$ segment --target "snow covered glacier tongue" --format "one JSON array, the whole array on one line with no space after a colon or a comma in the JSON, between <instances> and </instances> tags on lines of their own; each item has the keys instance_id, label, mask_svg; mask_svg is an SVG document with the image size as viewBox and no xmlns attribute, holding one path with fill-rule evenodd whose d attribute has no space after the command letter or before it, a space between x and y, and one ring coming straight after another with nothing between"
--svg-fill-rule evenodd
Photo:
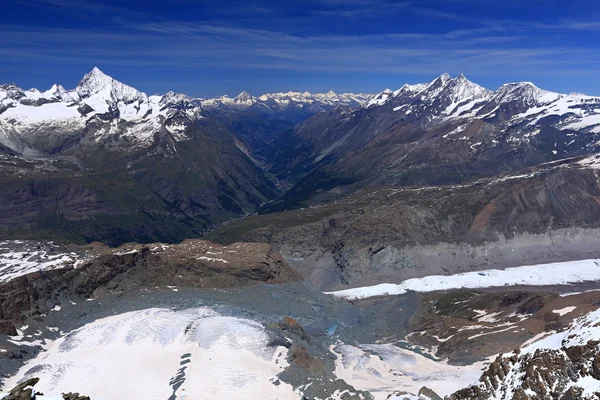
<instances>
[{"instance_id":1,"label":"snow covered glacier tongue","mask_svg":"<svg viewBox=\"0 0 600 400\"><path fill-rule=\"evenodd\" d=\"M298 399L291 386L278 380L276 376L287 367L287 349L283 347L268 347L269 337L261 324L247 319L222 316L208 307L177 311L155 308L121 314L97 320L69 333L45 346L45 351L25 365L18 373L4 384L7 388L26 378L36 376L41 378L36 390L49 394L75 391L85 393L95 400L143 399L147 400L214 399L246 399L261 398Z\"/></svg>"}]
</instances>

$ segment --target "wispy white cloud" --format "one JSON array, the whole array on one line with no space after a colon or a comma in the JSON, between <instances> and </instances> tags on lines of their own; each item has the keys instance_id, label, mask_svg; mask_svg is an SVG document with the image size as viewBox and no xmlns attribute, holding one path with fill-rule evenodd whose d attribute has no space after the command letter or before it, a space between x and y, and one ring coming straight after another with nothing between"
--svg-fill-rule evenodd
<instances>
[{"instance_id":1,"label":"wispy white cloud","mask_svg":"<svg viewBox=\"0 0 600 400\"><path fill-rule=\"evenodd\" d=\"M600 54L595 43L577 39L600 29L600 21L578 19L558 19L554 21L499 20L493 18L471 21L457 9L450 12L432 6L437 0L427 2L374 0L302 0L305 4L318 2L318 7L310 8L302 14L280 15L276 9L251 2L235 4L205 20L194 22L171 20L126 9L123 5L101 5L89 0L29 0L34 7L63 9L67 12L91 18L96 15L105 17L104 25L94 30L8 25L0 25L0 57L16 65L90 65L141 66L162 68L171 70L184 69L200 72L210 70L298 71L302 73L323 72L327 73L352 72L366 76L377 74L397 74L430 77L443 72L496 76L503 76L508 72L526 71L541 76L561 76L593 74L600 62ZM394 13L401 13L439 20L441 26L450 26L447 30L436 29L406 30L400 25L381 34L367 33L342 34L326 29L330 21L334 20L346 26ZM462 6L476 0L452 0ZM559 32L561 40L555 40Z\"/></svg>"},{"instance_id":2,"label":"wispy white cloud","mask_svg":"<svg viewBox=\"0 0 600 400\"><path fill-rule=\"evenodd\" d=\"M311 10L311 14L334 17L355 18L370 18L385 15L391 15L400 12L404 12L411 8L412 4L410 1L367 0L363 1L347 0L327 0L316 3L321 7Z\"/></svg>"},{"instance_id":3,"label":"wispy white cloud","mask_svg":"<svg viewBox=\"0 0 600 400\"><path fill-rule=\"evenodd\" d=\"M95 63L121 65L169 65L180 68L231 68L279 70L382 72L430 75L444 71L485 74L497 74L507 69L540 67L541 73L558 73L568 65L573 67L600 62L600 55L592 49L583 47L577 48L547 45L543 47L522 45L528 42L519 36L485 36L472 32L432 34L330 35L299 36L280 32L216 25L169 22L165 23L128 23L128 32L91 32L54 28L33 28L5 25L0 27L3 42L0 46L0 56L6 59L37 62Z\"/></svg>"}]
</instances>

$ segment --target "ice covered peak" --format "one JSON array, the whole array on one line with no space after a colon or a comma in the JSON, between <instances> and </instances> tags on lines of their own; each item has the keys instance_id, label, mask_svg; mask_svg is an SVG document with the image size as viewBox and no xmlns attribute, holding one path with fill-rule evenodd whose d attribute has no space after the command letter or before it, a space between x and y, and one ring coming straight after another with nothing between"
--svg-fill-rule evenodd
<instances>
[{"instance_id":1,"label":"ice covered peak","mask_svg":"<svg viewBox=\"0 0 600 400\"><path fill-rule=\"evenodd\" d=\"M378 94L373 97L366 103L365 107L368 108L374 106L380 106L384 104L390 100L393 97L394 93L393 91L389 89L385 89L384 91Z\"/></svg>"},{"instance_id":2,"label":"ice covered peak","mask_svg":"<svg viewBox=\"0 0 600 400\"><path fill-rule=\"evenodd\" d=\"M452 79L449 73L444 73L437 78L441 80L441 81L445 83L451 79ZM462 77L462 74L461 75ZM464 79L464 76L463 77Z\"/></svg>"},{"instance_id":3,"label":"ice covered peak","mask_svg":"<svg viewBox=\"0 0 600 400\"><path fill-rule=\"evenodd\" d=\"M0 100L6 98L14 100L17 100L25 96L24 91L15 84L11 83L12 84L4 84L0 85Z\"/></svg>"},{"instance_id":4,"label":"ice covered peak","mask_svg":"<svg viewBox=\"0 0 600 400\"><path fill-rule=\"evenodd\" d=\"M444 73L432 81L427 85L425 90L427 90L431 95L435 96L446 86L448 82L452 80L451 76L447 73Z\"/></svg>"},{"instance_id":5,"label":"ice covered peak","mask_svg":"<svg viewBox=\"0 0 600 400\"><path fill-rule=\"evenodd\" d=\"M58 95L64 93L66 93L66 89L61 85L57 84L53 84L51 88L47 91L45 93L53 95Z\"/></svg>"},{"instance_id":6,"label":"ice covered peak","mask_svg":"<svg viewBox=\"0 0 600 400\"><path fill-rule=\"evenodd\" d=\"M88 74L86 74L78 85L76 91L83 100L99 93L108 98L105 100L121 101L125 103L130 103L139 100L147 99L146 95L134 88L124 84L114 79L100 70L98 67L94 67Z\"/></svg>"},{"instance_id":7,"label":"ice covered peak","mask_svg":"<svg viewBox=\"0 0 600 400\"><path fill-rule=\"evenodd\" d=\"M427 87L427 84L413 84L415 85L408 84L404 84L402 87L394 92L394 96L397 96L404 93L412 94L417 93L421 91Z\"/></svg>"},{"instance_id":8,"label":"ice covered peak","mask_svg":"<svg viewBox=\"0 0 600 400\"><path fill-rule=\"evenodd\" d=\"M86 95L93 94L113 84L113 78L107 75L101 71L98 67L94 67L90 72L86 74L80 82L77 88L80 93L82 97L86 97Z\"/></svg>"},{"instance_id":9,"label":"ice covered peak","mask_svg":"<svg viewBox=\"0 0 600 400\"><path fill-rule=\"evenodd\" d=\"M170 91L161 97L158 103L163 106L182 106L186 103L191 101L192 99L188 96L184 94L178 93Z\"/></svg>"},{"instance_id":10,"label":"ice covered peak","mask_svg":"<svg viewBox=\"0 0 600 400\"><path fill-rule=\"evenodd\" d=\"M491 96L493 92L483 87L468 80L465 76L461 74L457 77L446 82L450 92L450 97L456 101L460 100L477 99L486 98Z\"/></svg>"},{"instance_id":11,"label":"ice covered peak","mask_svg":"<svg viewBox=\"0 0 600 400\"><path fill-rule=\"evenodd\" d=\"M387 89L375 96L367 103L367 107L384 104L388 101L393 101L396 108L417 100L426 104L432 104L440 101L444 103L459 103L465 101L477 101L491 97L492 92L470 81L462 74L453 79L448 73L444 73L428 83L414 84L405 84L399 89L393 92Z\"/></svg>"},{"instance_id":12,"label":"ice covered peak","mask_svg":"<svg viewBox=\"0 0 600 400\"><path fill-rule=\"evenodd\" d=\"M253 96L248 93L249 92L243 91L241 93L237 95L234 99L235 101L246 102L251 101L253 98Z\"/></svg>"},{"instance_id":13,"label":"ice covered peak","mask_svg":"<svg viewBox=\"0 0 600 400\"><path fill-rule=\"evenodd\" d=\"M513 83L509 83L502 86L496 91L494 97L499 102L509 102L518 100L526 104L547 104L559 99L562 95L544 90L539 88L530 82L515 82Z\"/></svg>"},{"instance_id":14,"label":"ice covered peak","mask_svg":"<svg viewBox=\"0 0 600 400\"><path fill-rule=\"evenodd\" d=\"M58 84L54 84L51 88L43 93L43 96L48 99L57 99L64 102L73 102L79 99L77 92L73 91L67 91L62 85Z\"/></svg>"},{"instance_id":15,"label":"ice covered peak","mask_svg":"<svg viewBox=\"0 0 600 400\"><path fill-rule=\"evenodd\" d=\"M450 81L452 80L451 76L447 73L443 73L443 74L433 80L428 84L427 83L427 87L432 89L436 89L440 88L444 86Z\"/></svg>"}]
</instances>

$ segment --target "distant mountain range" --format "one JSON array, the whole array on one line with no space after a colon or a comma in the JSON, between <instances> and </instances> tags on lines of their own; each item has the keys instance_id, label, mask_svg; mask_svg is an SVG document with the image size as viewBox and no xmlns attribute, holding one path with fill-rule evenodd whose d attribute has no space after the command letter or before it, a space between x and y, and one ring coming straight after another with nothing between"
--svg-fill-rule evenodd
<instances>
[{"instance_id":1,"label":"distant mountain range","mask_svg":"<svg viewBox=\"0 0 600 400\"><path fill-rule=\"evenodd\" d=\"M56 84L47 91L0 85L0 283L0 371L6 389L38 374L39 388L48 393L76 390L95 396L119 375L114 397L127 393L164 398L186 396L290 398L433 399L498 399L597 399L600 367L597 271L600 260L600 97L552 93L525 82L507 84L492 92L461 76L442 75L427 84L406 85L374 95L294 92L199 99L171 92L151 97L94 69L72 91ZM151 382L127 377L130 366L156 374ZM151 355L164 361L160 369L147 369L148 342L157 344ZM6 395L32 397L28 380ZM88 357L99 348L104 358Z\"/></svg>"},{"instance_id":2,"label":"distant mountain range","mask_svg":"<svg viewBox=\"0 0 600 400\"><path fill-rule=\"evenodd\" d=\"M198 99L171 92L161 96L149 96L93 68L72 91L56 84L45 92L35 89L24 90L13 84L0 86L0 183L5 189L0 196L0 228L6 236L24 232L58 232L87 240L102 240L116 245L125 241L170 241L200 235L232 219L255 212L277 211L334 202L363 188L374 185L397 186L458 184L509 173L549 162L596 154L600 131L600 98L577 94L564 95L545 91L529 83L509 83L492 92L460 76L453 78L446 73L428 83L403 86L396 91L386 90L376 95L294 92L266 94L256 97L244 92L233 98Z\"/></svg>"}]
</instances>

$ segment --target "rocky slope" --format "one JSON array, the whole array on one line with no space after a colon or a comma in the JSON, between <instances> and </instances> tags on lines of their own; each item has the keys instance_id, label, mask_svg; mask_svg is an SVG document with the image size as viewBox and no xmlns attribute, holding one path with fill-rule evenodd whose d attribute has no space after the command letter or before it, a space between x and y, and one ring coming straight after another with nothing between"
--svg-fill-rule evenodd
<instances>
[{"instance_id":1,"label":"rocky slope","mask_svg":"<svg viewBox=\"0 0 600 400\"><path fill-rule=\"evenodd\" d=\"M216 225L254 211L263 203L281 194L274 181L261 169L265 160L262 153L276 135L292 127L295 123L326 108L356 106L365 102L369 96L297 93L265 95L258 98L243 94L235 98L195 99L171 92L161 96L150 96L116 80L94 67L72 91L56 85L44 93L36 89L24 90L13 84L0 86L0 182L5 189L0 196L0 232L5 236L19 237L24 231L54 231L87 241L100 240L116 245L133 240L142 242L182 240L187 237L197 237Z\"/></svg>"},{"instance_id":2,"label":"rocky slope","mask_svg":"<svg viewBox=\"0 0 600 400\"><path fill-rule=\"evenodd\" d=\"M523 348L508 356L499 356L482 375L480 384L457 392L448 397L452 400L469 399L477 400L510 398L527 400L548 399L573 399L592 400L600 397L600 330L600 313L596 310L574 321L570 328L563 332L557 333Z\"/></svg>"},{"instance_id":3,"label":"rocky slope","mask_svg":"<svg viewBox=\"0 0 600 400\"><path fill-rule=\"evenodd\" d=\"M485 177L508 174L545 163L596 153L599 98L576 94L564 95L544 91L529 83L506 84L494 92L481 87L461 76L453 78L445 74L429 83L404 86L396 91L385 91L376 96L347 94L273 93L256 97L244 92L234 98L196 99L170 92L163 96L149 96L108 76L95 67L72 91L55 84L49 91L23 90L14 85L3 85L0 89L0 182L5 189L0 195L0 235L13 238L32 231L42 235L60 235L87 241L100 240L115 245L134 240L142 242L176 241L201 235L223 223L259 210L266 212L330 203L368 186L428 186L470 183Z\"/></svg>"},{"instance_id":4,"label":"rocky slope","mask_svg":"<svg viewBox=\"0 0 600 400\"><path fill-rule=\"evenodd\" d=\"M128 244L116 249L110 249L98 244L86 249L85 259L74 269L72 262L63 268L39 271L14 278L0 285L0 332L6 334L16 333L15 328L30 318L47 314L51 309L67 300L87 299L110 294L128 293L136 290L160 287L207 287L216 288L237 287L262 283L279 283L300 281L302 277L287 265L280 255L272 251L269 245L237 243L226 247L199 240L187 240L177 245L165 245L161 244L147 245Z\"/></svg>"},{"instance_id":5,"label":"rocky slope","mask_svg":"<svg viewBox=\"0 0 600 400\"><path fill-rule=\"evenodd\" d=\"M281 201L270 206L267 210L278 210L309 205L319 201L314 197L319 191L342 187L347 191L370 185L434 185L458 183L509 172L543 163L597 152L599 139L600 98L576 94L565 95L544 91L527 82L507 84L495 91L488 90L469 81L463 76L452 78L446 74L427 84L407 85L396 91L384 91L360 108L348 110L332 110L317 115L300 124L280 138L271 155L274 161L271 172L295 185Z\"/></svg>"},{"instance_id":6,"label":"rocky slope","mask_svg":"<svg viewBox=\"0 0 600 400\"><path fill-rule=\"evenodd\" d=\"M213 240L224 243L241 240L272 243L297 268L318 287L333 290L348 285L358 286L382 282L395 282L431 274L456 273L473 269L498 268L597 256L598 232L589 228L598 228L600 213L597 199L600 194L600 180L593 158L554 164L547 164L516 174L478 180L469 184L425 187L372 188L358 192L341 200L317 207L253 216L228 224L208 235ZM581 231L571 231L570 228L587 228Z\"/></svg>"},{"instance_id":7,"label":"rocky slope","mask_svg":"<svg viewBox=\"0 0 600 400\"><path fill-rule=\"evenodd\" d=\"M149 242L160 240L174 241L200 235L211 226L253 210L263 202L277 195L278 190L256 165L236 147L236 136L214 117L204 115L200 107L189 104L182 108L174 105L169 97L148 96L94 69L87 74L74 91L52 90L31 103L32 91L5 90L3 103L6 107L0 116L0 180L4 189L0 197L0 228L5 236L19 236L22 231L55 230L90 241L96 239L115 244L134 240Z\"/></svg>"},{"instance_id":8,"label":"rocky slope","mask_svg":"<svg viewBox=\"0 0 600 400\"><path fill-rule=\"evenodd\" d=\"M477 381L485 358L518 347L526 341L533 343L545 334L565 328L576 316L598 309L598 291L561 297L550 288L505 289L422 294L414 293L348 301L323 293L305 282L266 245L236 243L225 247L194 239L178 245L158 244L146 245L128 244L114 250L100 244L68 247L77 267L52 268L10 279L0 286L0 310L5 311L3 329L10 336L0 333L0 376L5 391L32 377L40 377L39 390L51 395L69 390L112 399L123 396L159 399L182 396L240 399L250 397L289 399L313 398L334 399L437 399ZM99 386L98 382L114 381L113 387ZM149 355L162 363L148 362ZM583 286L567 290L586 290Z\"/></svg>"}]
</instances>

